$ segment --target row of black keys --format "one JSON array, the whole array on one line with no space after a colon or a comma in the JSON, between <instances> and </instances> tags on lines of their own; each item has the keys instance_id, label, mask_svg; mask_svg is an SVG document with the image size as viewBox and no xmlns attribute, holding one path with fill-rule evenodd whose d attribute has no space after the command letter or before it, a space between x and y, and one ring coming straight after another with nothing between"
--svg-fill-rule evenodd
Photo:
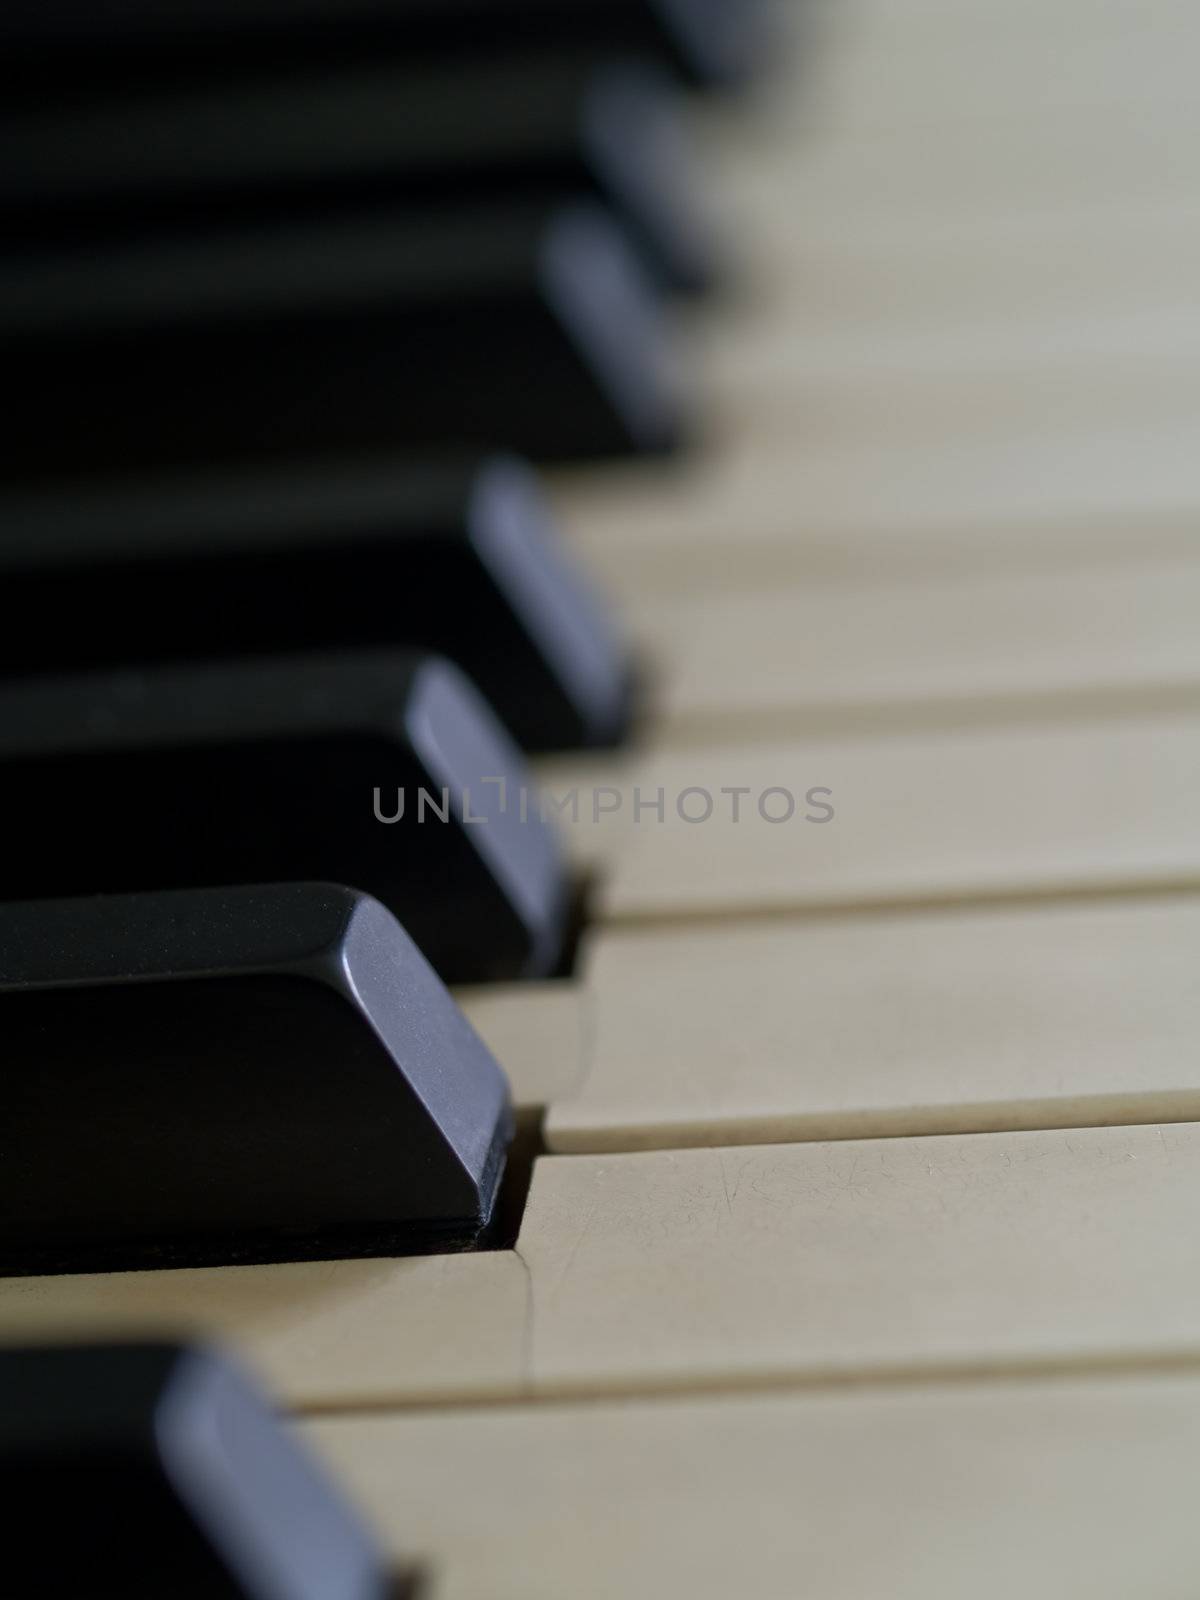
<instances>
[{"instance_id":1,"label":"row of black keys","mask_svg":"<svg viewBox=\"0 0 1200 1600\"><path fill-rule=\"evenodd\" d=\"M512 1125L505 1079L442 985L555 974L569 946L574 888L520 753L617 742L629 721L630 667L603 611L557 548L531 471L492 446L541 458L665 449L682 433L657 327L662 292L706 283L712 260L683 183L670 76L728 80L753 54L750 0L175 0L108 0L100 30L88 5L34 0L5 7L0 199L11 228L0 284L0 348L11 405L0 445L0 1031L0 1273L463 1248L489 1236Z\"/></svg>"},{"instance_id":2,"label":"row of black keys","mask_svg":"<svg viewBox=\"0 0 1200 1600\"><path fill-rule=\"evenodd\" d=\"M93 77L28 101L11 94L0 117L0 202L6 221L6 260L0 271L0 352L12 405L0 441L0 475L12 481L309 452L457 446L515 449L541 459L669 450L688 428L661 321L661 289L699 289L712 279L714 246L694 201L671 76L651 59L613 57L625 40L676 61L726 55L717 37L748 41L750 0L520 0L386 0L338 9L317 0L176 10L132 0L103 12L111 46L123 12L151 59L81 52ZM253 55L253 40L284 16L294 44L306 18L317 34L311 53ZM34 54L23 81L35 83L41 6L19 6L2 20ZM361 47L343 63L315 45L329 27ZM51 58L62 75L71 34L60 26ZM488 18L508 47L487 53ZM82 9L70 18L90 45L92 29ZM204 40L225 52L206 72ZM387 20L397 32L366 48Z\"/></svg>"},{"instance_id":3,"label":"row of black keys","mask_svg":"<svg viewBox=\"0 0 1200 1600\"><path fill-rule=\"evenodd\" d=\"M2 587L16 639L54 620L38 595L52 596L78 650L215 649L221 659L14 679L0 689L0 1040L0 1272L16 1273L456 1248L477 1244L492 1223L512 1125L505 1079L442 984L550 975L561 968L572 922L573 884L524 756L465 672L443 656L394 647L419 638L456 654L533 743L616 737L625 723L629 674L600 614L554 549L526 468L503 459L461 479L456 521L419 523L409 538L387 522L396 484L363 497L369 535L271 537L189 541L185 535L149 556L126 537L125 562L100 563L95 538L48 571L30 545ZM272 645L335 644L353 635L384 647L272 653ZM260 656L224 656L255 644Z\"/></svg>"},{"instance_id":4,"label":"row of black keys","mask_svg":"<svg viewBox=\"0 0 1200 1600\"><path fill-rule=\"evenodd\" d=\"M736 82L763 53L759 0L104 0L9 0L0 10L0 207L8 225L0 277L0 351L8 400L0 466L0 1274L469 1248L492 1235L513 1120L505 1078L443 983L554 974L569 942L573 889L521 753L616 743L630 721L630 666L605 614L557 547L533 474L508 452L544 459L667 450L687 431L661 330L661 296L711 282L715 250L689 188L672 84ZM238 1373L203 1350L156 1346L0 1352L0 1492L12 1529L6 1573L36 1593L206 1600L395 1600L408 1586Z\"/></svg>"}]
</instances>

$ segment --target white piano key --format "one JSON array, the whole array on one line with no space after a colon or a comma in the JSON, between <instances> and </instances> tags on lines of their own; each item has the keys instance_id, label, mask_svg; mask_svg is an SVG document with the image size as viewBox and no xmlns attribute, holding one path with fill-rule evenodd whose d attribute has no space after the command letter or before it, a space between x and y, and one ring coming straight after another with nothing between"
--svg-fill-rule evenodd
<instances>
[{"instance_id":1,"label":"white piano key","mask_svg":"<svg viewBox=\"0 0 1200 1600\"><path fill-rule=\"evenodd\" d=\"M569 1153L1200 1119L1200 990L1194 973L1200 941L1200 896L1149 900L754 923L596 935L585 966L586 1070L577 1089L552 1103L545 1134L552 1150Z\"/></svg>"},{"instance_id":2,"label":"white piano key","mask_svg":"<svg viewBox=\"0 0 1200 1600\"><path fill-rule=\"evenodd\" d=\"M1041 120L1049 128L1074 120L1101 121L1133 100L1184 107L1195 105L1187 70L1199 37L1195 9L1174 5L1156 13L1154 27L1130 10L1094 27L1089 13L1082 14L1074 31L1060 11L1060 26L1044 36L990 31L953 33L945 48L897 50L887 34L873 37L870 8L863 12L861 31L829 54L821 106L824 127L896 129L936 125L948 136L969 137L981 122Z\"/></svg>"},{"instance_id":3,"label":"white piano key","mask_svg":"<svg viewBox=\"0 0 1200 1600\"><path fill-rule=\"evenodd\" d=\"M646 733L656 748L675 743L934 725L972 726L985 718L1033 719L1188 702L1200 709L1200 560L1146 562L1135 566L1030 575L960 575L918 582L806 583L703 595L647 595L628 609L653 671Z\"/></svg>"},{"instance_id":4,"label":"white piano key","mask_svg":"<svg viewBox=\"0 0 1200 1600\"><path fill-rule=\"evenodd\" d=\"M149 1271L0 1280L0 1343L158 1336L205 1336L239 1351L259 1368L282 1403L302 1409L350 1408L415 1401L442 1402L520 1393L527 1327L528 1279L522 1264L512 1251L472 1255L324 1261L248 1267Z\"/></svg>"},{"instance_id":5,"label":"white piano key","mask_svg":"<svg viewBox=\"0 0 1200 1600\"><path fill-rule=\"evenodd\" d=\"M1046 566L1193 553L1200 487L1197 415L1182 413L1109 421L1092 417L1052 430L1040 422L951 436L937 447L915 448L902 432L893 444L856 448L851 429L842 445L804 449L805 407L799 406L761 434L732 427L682 474L659 470L561 478L555 486L567 540L616 596L796 580L821 571L848 577L940 571L1043 570Z\"/></svg>"},{"instance_id":6,"label":"white piano key","mask_svg":"<svg viewBox=\"0 0 1200 1600\"><path fill-rule=\"evenodd\" d=\"M1155 1362L1200 1351L1200 1287L1192 1270L1193 1247L1187 1223L1200 1196L1200 1125L951 1136L548 1158L538 1163L518 1247L532 1282L528 1368L539 1393L642 1392L938 1372L945 1375L1110 1361Z\"/></svg>"},{"instance_id":7,"label":"white piano key","mask_svg":"<svg viewBox=\"0 0 1200 1600\"><path fill-rule=\"evenodd\" d=\"M598 904L604 920L619 922L1010 898L1200 886L1200 833L1196 829L1194 797L1200 782L1200 717L1182 711L1173 715L1079 718L1035 727L962 729L853 738L812 738L677 750L649 756L634 773L606 844L610 857ZM662 791L663 821L648 806Z\"/></svg>"},{"instance_id":8,"label":"white piano key","mask_svg":"<svg viewBox=\"0 0 1200 1600\"><path fill-rule=\"evenodd\" d=\"M423 1556L437 1600L562 1600L608 1600L617 1594L784 1600L800 1591L825 1600L1010 1600L1013 1595L1089 1596L1089 1600L1176 1600L1190 1593L1200 1558L1200 1535L1193 1507L1194 1464L1200 1445L1200 1381L1191 1375L836 1394L782 1394L735 1400L706 1399L320 1419L303 1433L354 1494L398 1559Z\"/></svg>"}]
</instances>

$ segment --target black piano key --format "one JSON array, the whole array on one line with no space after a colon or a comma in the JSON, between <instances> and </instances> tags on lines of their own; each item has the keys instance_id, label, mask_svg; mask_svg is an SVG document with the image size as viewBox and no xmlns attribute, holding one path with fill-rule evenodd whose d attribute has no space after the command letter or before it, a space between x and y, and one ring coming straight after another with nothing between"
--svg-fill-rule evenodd
<instances>
[{"instance_id":1,"label":"black piano key","mask_svg":"<svg viewBox=\"0 0 1200 1600\"><path fill-rule=\"evenodd\" d=\"M630 672L606 611L560 545L534 473L512 458L494 457L465 466L414 463L289 465L285 470L160 481L131 487L0 496L0 674L64 672L121 665L364 646L417 647L449 656L472 678L521 746L540 751L616 743L628 726Z\"/></svg>"},{"instance_id":2,"label":"black piano key","mask_svg":"<svg viewBox=\"0 0 1200 1600\"><path fill-rule=\"evenodd\" d=\"M393 1584L372 1535L279 1417L232 1362L203 1347L161 1344L87 1345L0 1350L0 1491L9 1538L6 1556L16 1593L48 1597L90 1596L142 1600L393 1600L410 1589Z\"/></svg>"},{"instance_id":3,"label":"black piano key","mask_svg":"<svg viewBox=\"0 0 1200 1600\"><path fill-rule=\"evenodd\" d=\"M718 85L741 81L760 67L767 49L764 0L171 0L107 0L102 8L86 0L10 0L0 11L0 44L14 85L40 88L85 80L119 83L150 68L176 78L219 69L226 78L248 63L290 64L317 56L324 60L364 60L387 56L441 56L461 60L480 55L566 49L593 58L631 50L651 52L693 82Z\"/></svg>"},{"instance_id":4,"label":"black piano key","mask_svg":"<svg viewBox=\"0 0 1200 1600\"><path fill-rule=\"evenodd\" d=\"M328 884L287 884L0 905L0 1143L0 1273L21 1274L439 1251L473 1246L491 1220L512 1126L505 1077L413 943L382 904L360 893Z\"/></svg>"},{"instance_id":5,"label":"black piano key","mask_svg":"<svg viewBox=\"0 0 1200 1600\"><path fill-rule=\"evenodd\" d=\"M24 255L0 268L0 359L11 407L0 445L0 475L14 478L326 450L511 448L534 456L566 458L669 449L679 437L679 407L654 296L622 231L602 209L580 206L548 213L490 205L394 221L385 216L238 229L199 238Z\"/></svg>"},{"instance_id":6,"label":"black piano key","mask_svg":"<svg viewBox=\"0 0 1200 1600\"><path fill-rule=\"evenodd\" d=\"M434 199L442 207L511 194L515 200L548 206L588 194L609 204L628 228L651 268L671 287L702 289L711 277L713 246L699 214L673 86L662 74L636 65L582 68L572 59L517 60L415 69L377 65L113 96L76 107L48 106L0 120L0 202L11 227L25 240L88 231L89 237L219 224L253 218L270 206L292 214L378 204L394 216Z\"/></svg>"},{"instance_id":7,"label":"black piano key","mask_svg":"<svg viewBox=\"0 0 1200 1600\"><path fill-rule=\"evenodd\" d=\"M383 652L295 657L198 667L35 680L0 688L0 825L9 843L0 860L0 898L9 900L266 881L331 880L362 888L386 902L447 982L547 975L559 960L567 898L565 873L555 838L539 813L520 755L468 680L441 659Z\"/></svg>"}]
</instances>

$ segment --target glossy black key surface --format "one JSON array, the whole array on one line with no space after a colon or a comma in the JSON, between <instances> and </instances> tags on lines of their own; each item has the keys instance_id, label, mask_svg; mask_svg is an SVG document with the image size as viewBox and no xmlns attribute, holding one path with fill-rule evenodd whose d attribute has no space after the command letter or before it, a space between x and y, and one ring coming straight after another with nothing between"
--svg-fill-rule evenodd
<instances>
[{"instance_id":1,"label":"glossy black key surface","mask_svg":"<svg viewBox=\"0 0 1200 1600\"><path fill-rule=\"evenodd\" d=\"M568 59L517 60L413 68L373 65L130 92L67 107L51 103L0 119L0 206L26 245L35 236L115 236L194 229L261 217L269 208L291 217L378 205L392 217L435 200L441 207L511 196L514 202L548 207L587 195L607 203L626 226L652 270L673 288L700 289L712 276L713 242L699 212L674 84L659 71L634 65L594 68Z\"/></svg>"},{"instance_id":2,"label":"glossy black key surface","mask_svg":"<svg viewBox=\"0 0 1200 1600\"><path fill-rule=\"evenodd\" d=\"M397 221L382 215L285 226L266 223L182 240L21 255L0 267L0 359L13 405L0 438L0 475L11 479L249 457L285 457L323 450L509 449L541 457L582 457L668 449L678 441L681 419L656 299L624 234L602 209L583 206L551 212L499 205L450 210Z\"/></svg>"},{"instance_id":3,"label":"glossy black key surface","mask_svg":"<svg viewBox=\"0 0 1200 1600\"><path fill-rule=\"evenodd\" d=\"M475 681L518 742L535 751L614 743L627 726L629 672L624 653L603 606L563 549L534 474L516 460L498 457L460 466L405 462L309 465L141 484L119 489L0 496L0 673L61 672L116 665L356 646L418 646L450 656Z\"/></svg>"},{"instance_id":4,"label":"glossy black key surface","mask_svg":"<svg viewBox=\"0 0 1200 1600\"><path fill-rule=\"evenodd\" d=\"M89 1595L114 1600L398 1600L374 1539L332 1483L239 1369L226 1358L201 1347L161 1344L108 1344L0 1350L0 1491L9 1538L10 1593L67 1600Z\"/></svg>"},{"instance_id":5,"label":"glossy black key surface","mask_svg":"<svg viewBox=\"0 0 1200 1600\"><path fill-rule=\"evenodd\" d=\"M351 884L384 900L447 982L546 975L560 958L567 891L558 845L533 796L523 817L516 797L531 785L520 756L469 681L440 659L382 652L37 680L0 688L0 900L315 878Z\"/></svg>"},{"instance_id":6,"label":"glossy black key surface","mask_svg":"<svg viewBox=\"0 0 1200 1600\"><path fill-rule=\"evenodd\" d=\"M741 80L760 66L766 48L764 0L168 0L105 0L10 0L0 11L0 40L17 83L20 69L52 84L66 73L111 81L152 64L177 76L220 66L228 73L249 62L301 61L318 53L325 59L371 59L386 52L451 56L458 61L474 55L564 48L593 57L632 49L652 51L695 82L718 84Z\"/></svg>"},{"instance_id":7,"label":"glossy black key surface","mask_svg":"<svg viewBox=\"0 0 1200 1600\"><path fill-rule=\"evenodd\" d=\"M448 1250L474 1245L490 1222L511 1129L505 1077L414 944L378 901L333 885L289 884L0 905L0 1271L11 1274Z\"/></svg>"}]
</instances>

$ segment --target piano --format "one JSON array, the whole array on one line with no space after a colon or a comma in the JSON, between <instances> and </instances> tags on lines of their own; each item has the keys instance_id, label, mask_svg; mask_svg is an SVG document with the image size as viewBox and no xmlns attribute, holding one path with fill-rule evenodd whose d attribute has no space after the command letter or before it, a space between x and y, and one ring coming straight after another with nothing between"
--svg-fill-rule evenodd
<instances>
[{"instance_id":1,"label":"piano","mask_svg":"<svg viewBox=\"0 0 1200 1600\"><path fill-rule=\"evenodd\" d=\"M1196 6L1176 0L282 0L28 4L5 11L0 331L10 403L0 458L0 1453L15 1591L223 1600L675 1600L1179 1599L1196 1591L1200 1544L1190 1493L1200 1451L1200 983L1200 554L1200 357Z\"/></svg>"}]
</instances>

